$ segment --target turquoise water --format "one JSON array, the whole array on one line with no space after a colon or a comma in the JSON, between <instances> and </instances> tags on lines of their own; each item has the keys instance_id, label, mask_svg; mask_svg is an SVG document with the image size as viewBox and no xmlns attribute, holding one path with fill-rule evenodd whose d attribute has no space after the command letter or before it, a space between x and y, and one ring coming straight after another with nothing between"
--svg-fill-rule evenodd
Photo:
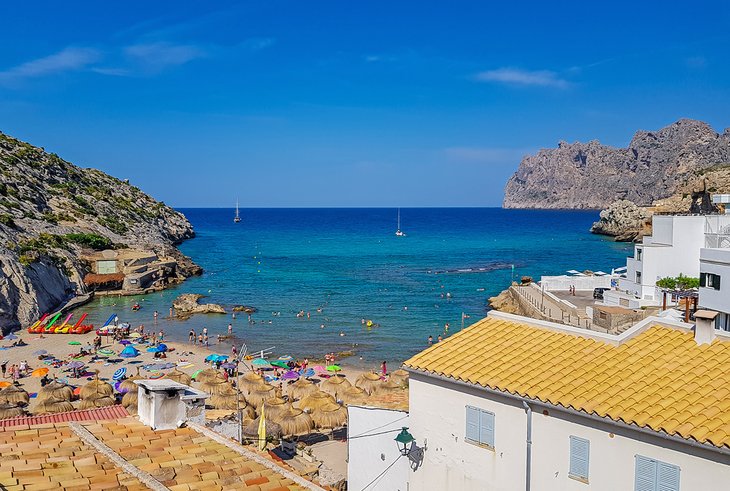
<instances>
[{"instance_id":1,"label":"turquoise water","mask_svg":"<svg viewBox=\"0 0 730 491\"><path fill-rule=\"evenodd\" d=\"M394 366L425 347L429 334L436 338L448 322L452 333L460 328L462 311L468 314L467 324L486 315L487 299L507 287L513 276L511 265L515 265L514 278L526 275L560 274L571 269L609 270L623 264L630 247L587 232L598 216L597 212L450 208L446 209L402 209L402 227L408 237L395 237L396 209L242 209L243 222L234 224L232 209L182 209L196 229L197 237L182 244L181 249L206 270L202 277L192 278L176 288L142 297L102 298L87 306L93 323L100 324L115 311L122 321L153 327L153 311L160 313L156 329L165 329L167 339L186 341L188 330L208 327L213 346L216 333L226 334L228 322L233 323L236 340L255 350L275 346L275 353L304 357L320 356L329 351L354 350L356 354L345 362L373 368L385 359ZM208 301L229 307L237 303L258 307L251 325L246 315L198 315L185 322L166 319L172 301L179 293L205 293ZM130 306L139 300L144 308L132 313ZM368 329L361 319L370 319L379 326ZM469 268L483 268L483 272L452 272ZM310 313L310 319L295 316L301 310ZM219 351L228 353L231 344L224 345Z\"/></svg>"}]
</instances>

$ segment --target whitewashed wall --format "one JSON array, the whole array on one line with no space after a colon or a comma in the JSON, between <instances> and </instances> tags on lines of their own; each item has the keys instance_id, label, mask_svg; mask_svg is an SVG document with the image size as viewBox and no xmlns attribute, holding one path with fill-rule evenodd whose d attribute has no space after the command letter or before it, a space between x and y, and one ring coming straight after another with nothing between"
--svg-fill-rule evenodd
<instances>
[{"instance_id":1,"label":"whitewashed wall","mask_svg":"<svg viewBox=\"0 0 730 491\"><path fill-rule=\"evenodd\" d=\"M401 428L409 426L408 412L359 406L348 406L348 489L360 491L406 491L408 487L409 460L403 457L386 471L386 469L400 456L397 444L394 440ZM373 436L364 435L378 434Z\"/></svg>"}]
</instances>

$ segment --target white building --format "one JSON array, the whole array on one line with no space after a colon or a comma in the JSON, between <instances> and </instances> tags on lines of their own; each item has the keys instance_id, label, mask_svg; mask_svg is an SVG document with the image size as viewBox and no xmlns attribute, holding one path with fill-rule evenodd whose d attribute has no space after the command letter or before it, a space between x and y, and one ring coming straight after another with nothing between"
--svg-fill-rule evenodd
<instances>
[{"instance_id":1,"label":"white building","mask_svg":"<svg viewBox=\"0 0 730 491\"><path fill-rule=\"evenodd\" d=\"M700 283L699 304L701 308L713 310L719 313L715 320L715 328L730 332L730 248L702 248L700 255Z\"/></svg>"},{"instance_id":2,"label":"white building","mask_svg":"<svg viewBox=\"0 0 730 491\"><path fill-rule=\"evenodd\" d=\"M408 427L408 413L404 411L349 405L348 410L348 488L360 491L408 491L409 459L402 457L394 439L403 427Z\"/></svg>"},{"instance_id":3,"label":"white building","mask_svg":"<svg viewBox=\"0 0 730 491\"><path fill-rule=\"evenodd\" d=\"M707 247L715 247L716 231L730 225L730 215L653 215L652 220L652 235L644 237L641 244L636 244L634 248L634 256L627 258L627 269L626 278L619 279L619 290L626 292L640 299L658 304L660 297L656 287L656 280L667 277L676 277L681 274L691 277L699 277L700 249Z\"/></svg>"},{"instance_id":4,"label":"white building","mask_svg":"<svg viewBox=\"0 0 730 491\"><path fill-rule=\"evenodd\" d=\"M410 373L409 392L410 407L409 430L423 451L423 464L410 474L410 490L496 490L689 491L724 488L730 480L730 334L715 331L710 322L699 321L695 336L690 325L650 317L618 336L494 312L490 316L424 351L404 363Z\"/></svg>"}]
</instances>

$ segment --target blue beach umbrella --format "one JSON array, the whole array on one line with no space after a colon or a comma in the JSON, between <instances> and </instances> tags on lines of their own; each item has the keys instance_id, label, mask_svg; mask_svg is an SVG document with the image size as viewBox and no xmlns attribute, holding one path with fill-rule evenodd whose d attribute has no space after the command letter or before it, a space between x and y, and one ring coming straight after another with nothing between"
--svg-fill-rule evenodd
<instances>
[{"instance_id":1,"label":"blue beach umbrella","mask_svg":"<svg viewBox=\"0 0 730 491\"><path fill-rule=\"evenodd\" d=\"M270 365L268 361L262 358L257 358L253 360L252 360L251 364L255 366L268 366Z\"/></svg>"},{"instance_id":2,"label":"blue beach umbrella","mask_svg":"<svg viewBox=\"0 0 730 491\"><path fill-rule=\"evenodd\" d=\"M122 351L119 355L119 356L123 358L128 358L135 357L139 355L139 351L132 346L133 345L127 345Z\"/></svg>"},{"instance_id":3,"label":"blue beach umbrella","mask_svg":"<svg viewBox=\"0 0 730 491\"><path fill-rule=\"evenodd\" d=\"M118 381L122 379L123 379L126 374L127 370L125 367L121 367L115 371L112 377L113 380Z\"/></svg>"},{"instance_id":4,"label":"blue beach umbrella","mask_svg":"<svg viewBox=\"0 0 730 491\"><path fill-rule=\"evenodd\" d=\"M307 378L315 376L316 373L314 369L312 368L307 368L307 369L302 371L301 376Z\"/></svg>"},{"instance_id":5,"label":"blue beach umbrella","mask_svg":"<svg viewBox=\"0 0 730 491\"><path fill-rule=\"evenodd\" d=\"M164 352L168 350L168 348L166 345L166 344L161 343L157 345L158 352Z\"/></svg>"}]
</instances>

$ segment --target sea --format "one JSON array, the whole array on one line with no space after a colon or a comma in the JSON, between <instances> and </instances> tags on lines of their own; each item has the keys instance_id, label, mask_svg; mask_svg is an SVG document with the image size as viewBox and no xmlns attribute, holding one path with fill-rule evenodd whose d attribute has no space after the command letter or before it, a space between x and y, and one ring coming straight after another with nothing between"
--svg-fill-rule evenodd
<instances>
[{"instance_id":1,"label":"sea","mask_svg":"<svg viewBox=\"0 0 730 491\"><path fill-rule=\"evenodd\" d=\"M189 331L208 328L212 350L229 354L232 341L252 353L266 350L274 355L319 358L329 352L349 354L341 362L363 368L376 368L385 360L393 368L427 346L428 337L448 336L487 315L489 299L523 276L558 275L570 270L609 271L624 264L631 247L588 232L591 224L599 218L596 211L516 210L493 208L405 208L400 210L404 237L396 236L397 210L385 208L361 209L243 209L241 223L233 223L234 209L181 209L194 226L197 236L183 243L179 248L204 269L204 274L163 292L131 297L99 297L85 307L93 324L100 325L114 312L125 323L165 332L165 339L187 342ZM184 292L205 294L201 302L222 304L229 313L196 315L185 322L168 317L173 299ZM232 315L233 305L254 306L258 311L250 317L242 312ZM229 322L233 327L234 338L216 345L217 334L226 335ZM143 307L137 311L130 310L136 301Z\"/></svg>"}]
</instances>

